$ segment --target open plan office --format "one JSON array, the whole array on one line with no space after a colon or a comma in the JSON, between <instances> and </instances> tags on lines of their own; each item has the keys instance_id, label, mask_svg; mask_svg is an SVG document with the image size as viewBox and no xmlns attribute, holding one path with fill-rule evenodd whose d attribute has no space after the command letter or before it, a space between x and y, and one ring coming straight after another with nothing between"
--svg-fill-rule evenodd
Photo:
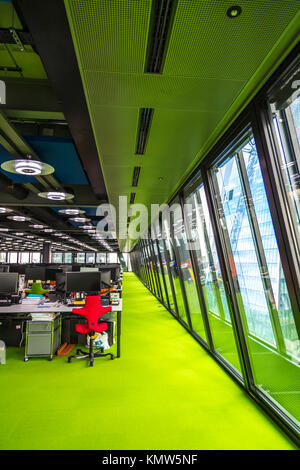
<instances>
[{"instance_id":1,"label":"open plan office","mask_svg":"<svg viewBox=\"0 0 300 470\"><path fill-rule=\"evenodd\" d=\"M300 0L59 0L0 0L0 450L96 451L96 464L137 466L142 464L181 463L199 464L201 450L295 450L300 444ZM83 454L83 465L90 464L89 454Z\"/></svg>"}]
</instances>

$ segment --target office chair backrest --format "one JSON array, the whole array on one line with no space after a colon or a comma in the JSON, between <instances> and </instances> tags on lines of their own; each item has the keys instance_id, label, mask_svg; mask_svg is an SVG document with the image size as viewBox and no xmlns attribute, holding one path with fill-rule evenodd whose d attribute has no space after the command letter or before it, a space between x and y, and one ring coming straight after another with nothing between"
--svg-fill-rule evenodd
<instances>
[{"instance_id":1,"label":"office chair backrest","mask_svg":"<svg viewBox=\"0 0 300 470\"><path fill-rule=\"evenodd\" d=\"M112 311L112 307L110 306L105 307L101 305L100 296L87 296L85 300L85 306L81 309L73 309L73 313L78 313L83 316L87 319L89 329L93 330L97 324L99 317L105 313Z\"/></svg>"}]
</instances>

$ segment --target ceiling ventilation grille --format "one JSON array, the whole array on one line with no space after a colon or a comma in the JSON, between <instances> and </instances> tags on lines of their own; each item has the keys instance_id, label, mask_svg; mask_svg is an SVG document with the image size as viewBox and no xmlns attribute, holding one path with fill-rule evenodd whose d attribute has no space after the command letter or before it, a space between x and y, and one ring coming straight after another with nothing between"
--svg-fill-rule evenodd
<instances>
[{"instance_id":1,"label":"ceiling ventilation grille","mask_svg":"<svg viewBox=\"0 0 300 470\"><path fill-rule=\"evenodd\" d=\"M149 131L150 124L153 113L153 108L141 108L140 113L138 129L137 134L137 141L136 154L139 155L143 155L145 151L145 148L148 135Z\"/></svg>"},{"instance_id":2,"label":"ceiling ventilation grille","mask_svg":"<svg viewBox=\"0 0 300 470\"><path fill-rule=\"evenodd\" d=\"M162 68L167 46L167 42L169 38L174 14L176 8L177 0L154 0L152 10L152 20L150 24L150 28L148 40L147 55L145 69L145 73L153 73L157 74L161 73Z\"/></svg>"},{"instance_id":3,"label":"ceiling ventilation grille","mask_svg":"<svg viewBox=\"0 0 300 470\"><path fill-rule=\"evenodd\" d=\"M138 186L138 182L140 173L141 167L137 166L135 167L134 168L133 175L132 186L134 187Z\"/></svg>"}]
</instances>

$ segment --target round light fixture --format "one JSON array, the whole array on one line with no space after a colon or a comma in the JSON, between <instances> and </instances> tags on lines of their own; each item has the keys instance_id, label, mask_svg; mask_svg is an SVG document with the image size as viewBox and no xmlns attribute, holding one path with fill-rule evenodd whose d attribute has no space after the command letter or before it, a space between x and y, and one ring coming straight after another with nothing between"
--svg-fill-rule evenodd
<instances>
[{"instance_id":1,"label":"round light fixture","mask_svg":"<svg viewBox=\"0 0 300 470\"><path fill-rule=\"evenodd\" d=\"M239 16L242 12L242 8L240 6L236 5L235 5L231 7L227 10L227 13L226 13L229 18L235 18Z\"/></svg>"},{"instance_id":2,"label":"round light fixture","mask_svg":"<svg viewBox=\"0 0 300 470\"><path fill-rule=\"evenodd\" d=\"M1 168L6 171L13 173L30 176L41 175L48 175L54 173L54 168L50 165L44 163L37 160L27 159L17 159L15 160L10 160L2 163Z\"/></svg>"},{"instance_id":3,"label":"round light fixture","mask_svg":"<svg viewBox=\"0 0 300 470\"><path fill-rule=\"evenodd\" d=\"M27 217L19 215L14 215L12 216L8 216L7 218L14 221L21 222L32 220L28 217Z\"/></svg>"},{"instance_id":4,"label":"round light fixture","mask_svg":"<svg viewBox=\"0 0 300 470\"><path fill-rule=\"evenodd\" d=\"M50 233L54 231L54 229L49 228L45 228L43 231L46 233Z\"/></svg>"},{"instance_id":5,"label":"round light fixture","mask_svg":"<svg viewBox=\"0 0 300 470\"><path fill-rule=\"evenodd\" d=\"M72 217L67 220L73 221L79 223L91 222L89 221L91 220L85 217Z\"/></svg>"},{"instance_id":6,"label":"round light fixture","mask_svg":"<svg viewBox=\"0 0 300 470\"><path fill-rule=\"evenodd\" d=\"M29 226L36 229L41 229L45 227L44 225L38 224L34 224L32 225Z\"/></svg>"},{"instance_id":7,"label":"round light fixture","mask_svg":"<svg viewBox=\"0 0 300 470\"><path fill-rule=\"evenodd\" d=\"M69 200L73 198L74 196L73 194L67 193L63 191L59 191L53 190L54 191L50 191L38 193L38 196L44 198L49 199L54 201Z\"/></svg>"},{"instance_id":8,"label":"round light fixture","mask_svg":"<svg viewBox=\"0 0 300 470\"><path fill-rule=\"evenodd\" d=\"M4 207L0 207L0 214L2 214L12 212L12 209L9 209Z\"/></svg>"},{"instance_id":9,"label":"round light fixture","mask_svg":"<svg viewBox=\"0 0 300 470\"><path fill-rule=\"evenodd\" d=\"M66 208L68 209L63 209L59 210L59 213L67 215L74 215L72 216L83 214L86 212L83 210L72 208Z\"/></svg>"}]
</instances>

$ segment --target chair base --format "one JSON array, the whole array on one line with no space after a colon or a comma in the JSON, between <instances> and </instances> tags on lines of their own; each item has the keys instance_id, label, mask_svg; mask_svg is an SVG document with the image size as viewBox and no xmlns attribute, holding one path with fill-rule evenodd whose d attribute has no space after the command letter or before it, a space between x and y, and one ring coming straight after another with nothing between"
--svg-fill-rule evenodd
<instances>
[{"instance_id":1,"label":"chair base","mask_svg":"<svg viewBox=\"0 0 300 470\"><path fill-rule=\"evenodd\" d=\"M114 358L114 355L111 353L106 353L106 354L90 352L81 350L82 349L77 349L76 354L68 357L68 363L71 363L72 359L84 359L89 358L90 366L93 366L94 358L110 356L111 360L115 359Z\"/></svg>"}]
</instances>

